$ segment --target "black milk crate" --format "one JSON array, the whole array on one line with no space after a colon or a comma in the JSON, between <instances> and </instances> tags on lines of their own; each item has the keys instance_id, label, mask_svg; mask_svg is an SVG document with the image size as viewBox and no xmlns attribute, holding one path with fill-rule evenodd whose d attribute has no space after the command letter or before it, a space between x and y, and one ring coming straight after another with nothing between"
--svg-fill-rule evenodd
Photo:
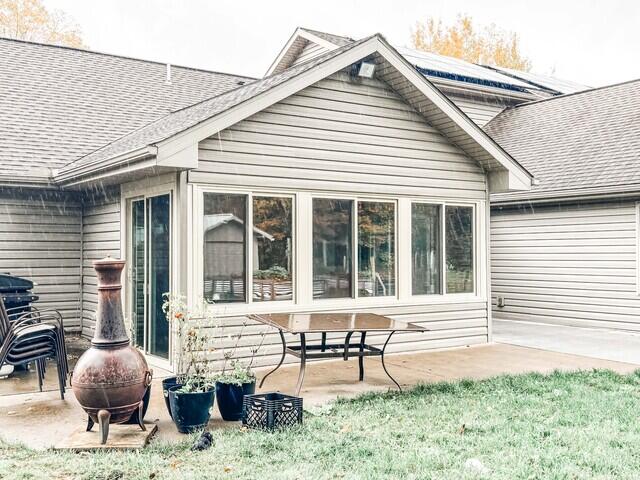
<instances>
[{"instance_id":1,"label":"black milk crate","mask_svg":"<svg viewBox=\"0 0 640 480\"><path fill-rule=\"evenodd\" d=\"M302 398L275 392L270 392L262 394L245 395L243 401L243 410L242 421L243 425L252 428L256 428L269 430L287 427L302 423L303 411L303 400Z\"/></svg>"}]
</instances>

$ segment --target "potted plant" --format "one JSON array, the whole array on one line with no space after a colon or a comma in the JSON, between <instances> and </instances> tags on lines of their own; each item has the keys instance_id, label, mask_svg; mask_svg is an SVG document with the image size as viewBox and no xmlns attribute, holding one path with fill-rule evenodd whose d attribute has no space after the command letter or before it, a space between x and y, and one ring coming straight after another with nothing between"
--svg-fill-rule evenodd
<instances>
[{"instance_id":1,"label":"potted plant","mask_svg":"<svg viewBox=\"0 0 640 480\"><path fill-rule=\"evenodd\" d=\"M255 393L256 378L250 367L244 366L238 361L234 361L231 368L215 376L215 383L216 397L218 401L218 407L223 420L228 421L236 421L241 419L242 415L243 399L245 395L250 395Z\"/></svg>"},{"instance_id":2,"label":"potted plant","mask_svg":"<svg viewBox=\"0 0 640 480\"><path fill-rule=\"evenodd\" d=\"M255 393L256 376L252 369L252 365L256 354L263 344L266 332L261 333L261 340L258 346L251 348L251 358L249 364L243 364L239 359L235 358L238 348L246 323L244 323L239 334L235 336L236 341L234 346L230 349L223 352L224 363L220 372L214 376L215 380L216 396L221 417L226 421L239 421L242 417L243 401L244 395L250 395Z\"/></svg>"},{"instance_id":3,"label":"potted plant","mask_svg":"<svg viewBox=\"0 0 640 480\"><path fill-rule=\"evenodd\" d=\"M177 345L174 349L175 364L178 375L163 380L163 389L168 410L178 430L182 433L189 433L206 426L209 420L215 396L214 383L210 369L210 360L207 355L213 350L211 346L216 334L217 326L205 307L203 315L191 311L187 308L184 297L165 294L165 301L163 305L163 310L176 333Z\"/></svg>"}]
</instances>

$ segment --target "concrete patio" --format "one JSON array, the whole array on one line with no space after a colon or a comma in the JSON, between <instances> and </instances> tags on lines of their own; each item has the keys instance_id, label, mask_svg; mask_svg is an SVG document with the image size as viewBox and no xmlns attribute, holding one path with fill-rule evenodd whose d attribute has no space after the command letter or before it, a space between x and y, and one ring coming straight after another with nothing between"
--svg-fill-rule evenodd
<instances>
[{"instance_id":1,"label":"concrete patio","mask_svg":"<svg viewBox=\"0 0 640 480\"><path fill-rule=\"evenodd\" d=\"M490 344L478 346L400 355L388 355L387 364L390 371L404 387L423 382L434 382L466 378L481 379L508 373L513 374L529 372L550 372L555 369L568 370L601 368L623 373L631 372L638 367L633 364L504 344ZM50 390L42 393L36 392L0 396L0 417L2 424L0 435L5 440L22 443L35 448L45 448L55 444L85 423L85 417L70 390L64 401L60 400L57 391ZM365 362L365 382L357 382L357 361L323 361L309 364L302 392L306 407L322 404L338 397L352 397L367 391L387 391L392 385L383 371L379 360L368 358ZM152 389L152 398L146 420L158 424L158 439L170 441L185 438L176 429L166 412L159 379L157 374ZM264 391L278 390L292 393L297 377L297 366L289 365L281 368L268 379ZM215 406L211 428L234 427L238 424L222 422ZM55 378L55 373L51 372L46 376ZM266 371L259 371L259 379Z\"/></svg>"}]
</instances>

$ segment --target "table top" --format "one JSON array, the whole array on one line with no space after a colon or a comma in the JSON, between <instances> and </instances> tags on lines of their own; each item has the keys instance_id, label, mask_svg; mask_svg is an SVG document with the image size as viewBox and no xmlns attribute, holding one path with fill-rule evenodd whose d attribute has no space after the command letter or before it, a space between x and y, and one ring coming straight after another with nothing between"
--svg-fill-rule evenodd
<instances>
[{"instance_id":1,"label":"table top","mask_svg":"<svg viewBox=\"0 0 640 480\"><path fill-rule=\"evenodd\" d=\"M344 332L383 331L428 331L424 327L414 324L396 320L377 314L367 313L338 312L340 313L302 313L280 314L250 314L249 318L274 327L283 331L291 333Z\"/></svg>"}]
</instances>

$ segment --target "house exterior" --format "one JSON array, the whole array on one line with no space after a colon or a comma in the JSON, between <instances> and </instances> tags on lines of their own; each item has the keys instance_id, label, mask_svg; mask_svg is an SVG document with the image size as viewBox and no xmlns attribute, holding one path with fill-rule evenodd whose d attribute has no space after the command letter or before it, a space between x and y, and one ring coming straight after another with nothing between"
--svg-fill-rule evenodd
<instances>
[{"instance_id":1,"label":"house exterior","mask_svg":"<svg viewBox=\"0 0 640 480\"><path fill-rule=\"evenodd\" d=\"M92 336L96 304L96 281L91 261L109 255L128 260L124 284L125 311L135 341L152 362L169 369L175 342L161 310L163 293L185 294L192 305L207 299L225 327L225 336L241 330L251 312L373 311L425 325L429 332L394 336L388 351L409 351L489 342L491 332L491 297L489 249L490 195L524 193L532 187L532 174L480 128L506 107L582 88L543 77L532 79L439 56L395 49L380 34L358 40L298 28L263 79L254 79L84 51L1 39L0 98L0 201L2 269L35 280L42 305L60 309L70 330ZM282 350L277 335L267 335L256 364L275 364ZM240 346L247 356L261 337L261 326L248 324Z\"/></svg>"},{"instance_id":2,"label":"house exterior","mask_svg":"<svg viewBox=\"0 0 640 480\"><path fill-rule=\"evenodd\" d=\"M638 201L640 197L640 80L620 84L524 104L505 110L485 126L485 131L535 175L538 182L529 192L496 194L492 198L491 245L494 317L509 320L524 320L551 324L640 331L640 299L638 287Z\"/></svg>"}]
</instances>

